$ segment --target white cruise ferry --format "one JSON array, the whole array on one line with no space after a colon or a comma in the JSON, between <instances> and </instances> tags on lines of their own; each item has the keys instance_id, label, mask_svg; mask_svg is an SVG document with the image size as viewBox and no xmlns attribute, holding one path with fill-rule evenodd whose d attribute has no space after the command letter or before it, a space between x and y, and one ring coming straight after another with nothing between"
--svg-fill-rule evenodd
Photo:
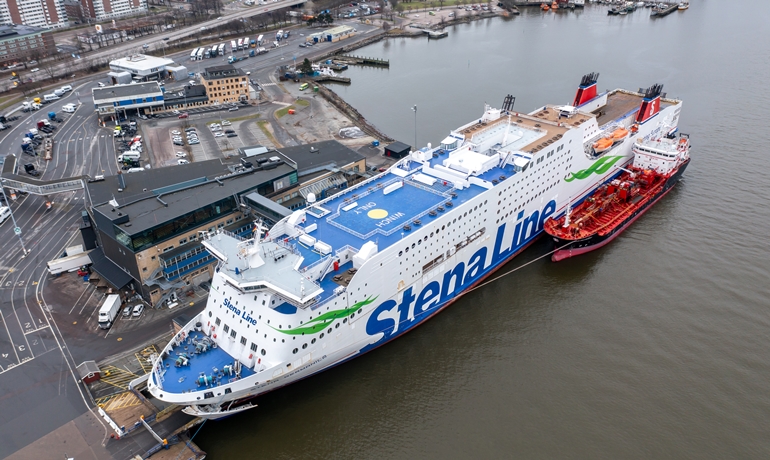
<instances>
[{"instance_id":1,"label":"white cruise ferry","mask_svg":"<svg viewBox=\"0 0 770 460\"><path fill-rule=\"evenodd\" d=\"M632 158L632 145L639 139L656 139L675 132L682 102L664 97L659 84L638 92L619 90L596 94L597 73L584 76L572 106L543 106L527 114L514 112L510 95L500 109L486 107L481 117L453 131L436 147L421 148L380 174L325 200L311 203L248 241L220 230L204 239L205 248L219 260L206 308L178 333L155 361L148 382L149 391L162 401L186 406L186 413L207 418L221 418L253 407L247 400L324 370L358 356L397 337L436 314L526 248L541 234L545 220L561 215L569 204L574 206L600 185L616 177ZM631 135L612 137L621 128ZM612 145L594 146L610 137Z\"/></svg>"}]
</instances>

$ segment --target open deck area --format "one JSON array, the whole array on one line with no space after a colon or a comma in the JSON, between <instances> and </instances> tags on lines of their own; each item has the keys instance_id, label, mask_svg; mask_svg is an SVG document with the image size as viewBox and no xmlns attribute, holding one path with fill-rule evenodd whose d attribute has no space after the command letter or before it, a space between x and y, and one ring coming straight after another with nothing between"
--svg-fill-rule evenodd
<instances>
[{"instance_id":1,"label":"open deck area","mask_svg":"<svg viewBox=\"0 0 770 460\"><path fill-rule=\"evenodd\" d=\"M217 347L212 347L203 352L198 353L193 342L202 340L206 335L201 332L192 331L180 346L173 346L168 356L162 360L165 371L163 378L162 388L166 391L180 393L198 391L239 380L234 371L229 376L225 371L226 366L234 366L235 359L227 353ZM240 378L244 378L254 374L254 371L241 365ZM210 377L210 383L201 385L199 381L201 374ZM181 356L186 356L188 360L186 365L176 366L177 361Z\"/></svg>"}]
</instances>

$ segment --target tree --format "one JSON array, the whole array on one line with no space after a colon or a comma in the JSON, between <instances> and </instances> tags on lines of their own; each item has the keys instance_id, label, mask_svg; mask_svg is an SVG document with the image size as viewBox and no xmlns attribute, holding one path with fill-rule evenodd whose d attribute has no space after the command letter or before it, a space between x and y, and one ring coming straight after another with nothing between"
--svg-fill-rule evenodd
<instances>
[{"instance_id":1,"label":"tree","mask_svg":"<svg viewBox=\"0 0 770 460\"><path fill-rule=\"evenodd\" d=\"M383 21L382 28L386 33L391 29L391 26L389 22L385 21Z\"/></svg>"},{"instance_id":2,"label":"tree","mask_svg":"<svg viewBox=\"0 0 770 460\"><path fill-rule=\"evenodd\" d=\"M312 65L308 58L305 58L298 70L304 74L309 75L313 73Z\"/></svg>"}]
</instances>

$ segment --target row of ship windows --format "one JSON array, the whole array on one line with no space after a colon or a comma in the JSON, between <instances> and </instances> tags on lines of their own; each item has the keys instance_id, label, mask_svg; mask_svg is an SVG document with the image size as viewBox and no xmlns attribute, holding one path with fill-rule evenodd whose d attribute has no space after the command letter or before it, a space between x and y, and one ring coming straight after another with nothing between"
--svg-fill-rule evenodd
<instances>
[{"instance_id":1,"label":"row of ship windows","mask_svg":"<svg viewBox=\"0 0 770 460\"><path fill-rule=\"evenodd\" d=\"M441 229L436 228L435 232L432 232L424 237L424 239L419 239L417 243L412 243L411 247L412 251L418 245L422 244L423 240L427 243L428 239L433 237L435 233L436 237L440 231L443 231L452 225L456 223L471 214L471 215L478 210L481 210L483 206L487 205L488 201L485 200L483 204L475 206L473 209L466 212L463 215L456 218L444 225L442 225ZM407 246L404 250L399 252L398 255L400 257L409 252L411 246Z\"/></svg>"}]
</instances>

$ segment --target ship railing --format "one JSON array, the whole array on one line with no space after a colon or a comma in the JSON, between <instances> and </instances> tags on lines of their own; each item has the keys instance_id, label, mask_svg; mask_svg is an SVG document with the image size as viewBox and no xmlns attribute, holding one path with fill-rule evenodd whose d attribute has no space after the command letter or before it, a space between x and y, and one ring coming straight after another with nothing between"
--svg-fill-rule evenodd
<instances>
[{"instance_id":1,"label":"ship railing","mask_svg":"<svg viewBox=\"0 0 770 460\"><path fill-rule=\"evenodd\" d=\"M447 191L440 191L434 188L409 179L409 180L404 181L408 184L419 189L447 198L449 197L451 192L454 188L449 186Z\"/></svg>"},{"instance_id":2,"label":"ship railing","mask_svg":"<svg viewBox=\"0 0 770 460\"><path fill-rule=\"evenodd\" d=\"M330 296L316 303L310 307L311 311L313 311L319 308L343 295L343 294L347 291L343 290L342 291L338 293L334 293Z\"/></svg>"},{"instance_id":3,"label":"ship railing","mask_svg":"<svg viewBox=\"0 0 770 460\"><path fill-rule=\"evenodd\" d=\"M291 252L296 255L300 255L295 243L288 243L288 238L286 239L277 239L273 240L274 243L279 246Z\"/></svg>"},{"instance_id":4,"label":"ship railing","mask_svg":"<svg viewBox=\"0 0 770 460\"><path fill-rule=\"evenodd\" d=\"M336 252L335 250L335 255L337 258L341 258L344 253L349 252L351 257L356 254L357 254L358 250L358 249L354 247L349 245L345 245L337 250Z\"/></svg>"},{"instance_id":5,"label":"ship railing","mask_svg":"<svg viewBox=\"0 0 770 460\"><path fill-rule=\"evenodd\" d=\"M236 234L226 230L220 229L219 231L223 234L231 237L237 240L243 242L248 240Z\"/></svg>"}]
</instances>

